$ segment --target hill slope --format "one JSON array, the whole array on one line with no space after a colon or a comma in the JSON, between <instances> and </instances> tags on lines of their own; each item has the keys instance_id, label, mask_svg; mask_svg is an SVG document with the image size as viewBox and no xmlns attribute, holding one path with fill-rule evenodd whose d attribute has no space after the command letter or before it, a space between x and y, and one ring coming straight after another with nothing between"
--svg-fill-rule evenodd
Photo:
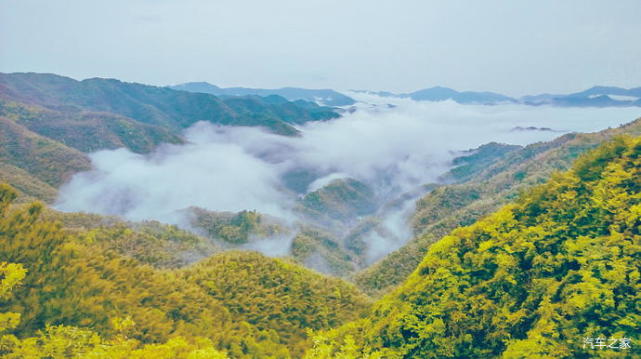
<instances>
[{"instance_id":1,"label":"hill slope","mask_svg":"<svg viewBox=\"0 0 641 359\"><path fill-rule=\"evenodd\" d=\"M90 168L90 162L87 156L78 151L53 140L43 137L4 117L0 117L0 162L10 166L4 166L3 170L10 171L13 166L25 171L6 175L21 176L27 174L37 179L33 184L37 186L40 181L55 188L59 186L73 174ZM25 188L28 184L24 183L15 183L19 187Z\"/></svg>"},{"instance_id":2,"label":"hill slope","mask_svg":"<svg viewBox=\"0 0 641 359\"><path fill-rule=\"evenodd\" d=\"M298 132L289 124L308 121L330 119L339 116L330 108L308 105L304 108L288 102L280 103L264 100L260 97L221 99L209 94L194 93L109 79L96 78L79 81L51 74L15 73L11 74L0 74L0 98L7 100L44 107L52 110L68 112L81 110L95 112L105 112L126 117L140 123L175 130L183 129L199 121L205 121L225 125L250 126L262 126L278 134L293 135Z\"/></svg>"},{"instance_id":3,"label":"hill slope","mask_svg":"<svg viewBox=\"0 0 641 359\"><path fill-rule=\"evenodd\" d=\"M83 152L87 153L105 149L113 149L125 147L136 153L149 153L157 146L163 143L169 143L178 144L183 142L179 134L168 128L141 123L126 117L105 112L94 112L82 110L74 110L58 111L45 108L37 105L14 102L0 99L0 115L10 119L33 132Z\"/></svg>"},{"instance_id":4,"label":"hill slope","mask_svg":"<svg viewBox=\"0 0 641 359\"><path fill-rule=\"evenodd\" d=\"M230 252L216 255L192 267L182 269L156 269L148 264L164 268L171 268L178 264L158 254L183 248L201 240L170 226L148 225L132 230L116 224L100 226L106 218L49 213L47 217L60 218L73 227L63 231L58 224L42 218L43 207L40 203L11 207L16 195L7 185L0 185L0 257L3 261L20 264L27 272L22 285L14 288L12 298L0 297L1 317L5 312L22 314L19 323L14 323L8 332L21 338L34 336L40 331L55 326L87 328L105 338L113 338L123 334L120 326L113 323L123 319L136 323L124 334L129 338L147 344L164 342L178 336L194 341L204 337L232 358L287 358L301 353L308 345L305 329L325 329L355 318L367 308L369 301L352 286L338 279L328 278L294 264L248 252ZM3 338L2 356L6 354L7 347Z\"/></svg>"},{"instance_id":5,"label":"hill slope","mask_svg":"<svg viewBox=\"0 0 641 359\"><path fill-rule=\"evenodd\" d=\"M412 220L416 237L399 250L390 254L384 259L356 275L355 280L360 288L372 294L385 292L404 281L420 262L430 245L455 228L471 224L480 218L491 213L514 198L520 192L546 181L554 171L566 170L579 155L618 135L624 134L641 135L641 119L620 127L589 134L568 134L549 142L536 143L510 152L492 165L473 174L466 172L464 177L460 177L456 168L446 177L463 179L463 183L442 186L431 192L417 202L417 208Z\"/></svg>"},{"instance_id":6,"label":"hill slope","mask_svg":"<svg viewBox=\"0 0 641 359\"><path fill-rule=\"evenodd\" d=\"M546 184L530 190L515 203L506 206L490 216L468 227L459 228L433 245L419 266L404 284L377 304L369 317L317 338L317 347L306 358L327 358L323 354L343 351L358 352L357 358L373 353L385 358L438 358L449 357L482 358L585 358L613 354L626 348L598 351L584 344L584 338L627 338L633 343L641 339L638 329L641 321L641 138L619 137L580 158L569 172L556 175Z\"/></svg>"},{"instance_id":7,"label":"hill slope","mask_svg":"<svg viewBox=\"0 0 641 359\"><path fill-rule=\"evenodd\" d=\"M360 316L368 304L366 297L360 294L350 285L338 279L321 276L294 264L281 260L269 258L257 253L242 251L228 251L214 256L190 268L185 269L183 273L185 280L197 284L209 295L222 303L234 316L255 326L260 330L276 329L280 338L286 343L293 346L293 353L300 355L307 345L305 329L332 328Z\"/></svg>"}]
</instances>

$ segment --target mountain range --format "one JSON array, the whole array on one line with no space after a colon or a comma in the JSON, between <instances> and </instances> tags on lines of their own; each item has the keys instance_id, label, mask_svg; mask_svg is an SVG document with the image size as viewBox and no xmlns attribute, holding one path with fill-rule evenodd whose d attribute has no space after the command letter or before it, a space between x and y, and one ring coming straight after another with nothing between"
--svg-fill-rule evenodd
<instances>
[{"instance_id":1,"label":"mountain range","mask_svg":"<svg viewBox=\"0 0 641 359\"><path fill-rule=\"evenodd\" d=\"M383 97L400 98L407 98L417 101L424 101L435 102L449 100L462 104L492 105L509 103L535 106L546 105L568 107L608 107L641 106L641 87L628 89L617 87L596 86L581 92L566 94L548 94L528 95L517 98L493 92L483 91L458 91L447 87L438 86L407 93L395 93L384 91L354 91L358 93L368 93ZM353 105L356 101L352 98L337 91L328 89L320 90L296 88L266 89L260 89L239 87L221 88L206 82L192 82L171 86L173 89L199 93L206 93L224 97L231 96L246 96L250 95L263 96L277 95L292 101L297 101L301 100L323 104L329 106L346 106Z\"/></svg>"},{"instance_id":2,"label":"mountain range","mask_svg":"<svg viewBox=\"0 0 641 359\"><path fill-rule=\"evenodd\" d=\"M290 101L297 101L301 100L310 102L321 103L328 106L346 106L355 104L355 100L345 95L330 89L309 89L288 87L277 89L260 89L239 87L221 88L206 82L192 82L171 86L172 90L173 89L197 93L206 93L218 96L246 96L251 95L264 96L278 95Z\"/></svg>"},{"instance_id":3,"label":"mountain range","mask_svg":"<svg viewBox=\"0 0 641 359\"><path fill-rule=\"evenodd\" d=\"M550 94L528 95L519 98L515 98L492 92L457 91L450 88L437 86L408 93L397 94L389 92L377 92L361 91L384 97L407 98L417 101L441 101L450 100L462 104L472 104L485 105L506 104L510 103L537 106L544 105L570 107L604 107L627 106L641 106L641 87L628 89L614 87L596 86L581 92L566 94Z\"/></svg>"},{"instance_id":4,"label":"mountain range","mask_svg":"<svg viewBox=\"0 0 641 359\"><path fill-rule=\"evenodd\" d=\"M89 121L103 122L102 128L113 122L121 124L118 129L111 129L112 134L139 132L148 138L163 136L169 136L199 121L206 121L223 125L248 126L260 126L279 134L294 135L298 133L294 126L308 121L325 120L340 116L331 108L319 106L311 102L294 103L276 95L265 97L253 96L233 97L222 99L209 94L184 92L167 88L124 82L113 79L96 78L79 81L53 74L15 73L13 74L0 74L0 99L46 109L54 113L47 113L50 117L57 116L57 121L46 122L64 122L67 127L71 121L81 127ZM50 132L61 132L56 127Z\"/></svg>"}]
</instances>

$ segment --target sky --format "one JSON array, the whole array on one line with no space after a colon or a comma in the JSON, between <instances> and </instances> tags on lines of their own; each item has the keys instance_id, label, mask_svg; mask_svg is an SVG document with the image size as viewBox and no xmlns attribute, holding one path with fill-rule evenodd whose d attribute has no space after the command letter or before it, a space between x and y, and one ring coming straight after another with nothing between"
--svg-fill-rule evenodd
<instances>
[{"instance_id":1,"label":"sky","mask_svg":"<svg viewBox=\"0 0 641 359\"><path fill-rule=\"evenodd\" d=\"M0 5L0 72L50 72L77 78L112 77L127 81L164 85L193 81L207 81L216 85L273 88L287 86L318 88L383 90L403 92L439 85L462 90L490 90L516 96L546 92L566 94L599 84L626 87L641 87L641 1L549 0L526 1L490 0L448 1L412 0L380 1L358 0L122 0L1 0Z\"/></svg>"}]
</instances>

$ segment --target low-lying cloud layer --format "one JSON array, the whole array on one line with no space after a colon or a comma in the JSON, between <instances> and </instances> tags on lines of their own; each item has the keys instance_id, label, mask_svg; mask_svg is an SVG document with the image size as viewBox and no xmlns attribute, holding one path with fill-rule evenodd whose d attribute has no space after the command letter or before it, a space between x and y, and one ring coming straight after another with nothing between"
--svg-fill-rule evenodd
<instances>
[{"instance_id":1,"label":"low-lying cloud layer","mask_svg":"<svg viewBox=\"0 0 641 359\"><path fill-rule=\"evenodd\" d=\"M640 114L636 108L579 108L533 107L514 105L482 106L460 105L452 102L420 103L403 99L385 99L373 96L353 94L361 100L356 111L333 121L309 123L301 127L302 137L285 137L271 134L256 128L236 127L217 127L208 123L198 123L184 133L189 142L185 145L163 145L150 155L134 154L124 149L97 152L91 155L94 170L76 175L61 189L56 208L67 211L83 211L122 216L131 220L156 219L172 223L181 223L177 211L192 206L218 211L254 210L289 219L294 201L309 190L315 190L333 178L352 177L371 186L379 198L391 199L422 184L433 181L446 170L456 153L492 141L523 145L537 141L550 140L569 131L589 132L623 124L636 118ZM304 183L305 190L294 190L282 179L294 171L308 173ZM527 130L514 131L515 127L551 128L555 131ZM376 257L390 250L384 249L372 255Z\"/></svg>"}]
</instances>

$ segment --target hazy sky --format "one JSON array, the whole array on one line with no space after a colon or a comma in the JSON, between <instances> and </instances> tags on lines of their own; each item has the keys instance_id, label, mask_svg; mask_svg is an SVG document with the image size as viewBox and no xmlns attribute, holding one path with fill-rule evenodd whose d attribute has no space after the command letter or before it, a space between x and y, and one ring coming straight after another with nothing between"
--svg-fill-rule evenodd
<instances>
[{"instance_id":1,"label":"hazy sky","mask_svg":"<svg viewBox=\"0 0 641 359\"><path fill-rule=\"evenodd\" d=\"M68 0L1 0L0 5L0 72L25 71L52 72L80 79L99 76L160 85L192 81L206 81L223 86L281 87L288 86L406 91L438 85L460 89L497 91L513 95L543 92L570 92L598 84L634 87L641 85L641 0L596 1L588 0L565 1L551 0L524 1L492 0L447 1L407 0L385 1L356 0Z\"/></svg>"}]
</instances>

